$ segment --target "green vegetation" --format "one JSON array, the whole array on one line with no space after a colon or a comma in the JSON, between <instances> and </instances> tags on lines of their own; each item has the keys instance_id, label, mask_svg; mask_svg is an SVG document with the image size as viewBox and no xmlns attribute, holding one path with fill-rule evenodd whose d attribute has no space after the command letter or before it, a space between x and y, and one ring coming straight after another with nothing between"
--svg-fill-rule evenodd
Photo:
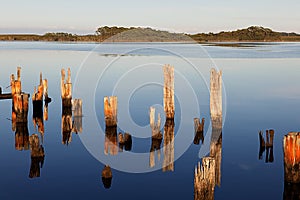
<instances>
[{"instance_id":1,"label":"green vegetation","mask_svg":"<svg viewBox=\"0 0 300 200\"><path fill-rule=\"evenodd\" d=\"M156 30L149 28L132 27L128 28L122 27L112 27L104 26L97 29L94 34L88 35L79 35L67 33L47 33L43 35L25 34L0 35L0 41L37 41L80 42L154 42L190 42L194 41L203 43L208 42L252 42L256 41L261 42L269 42L300 41L300 35L295 33L274 32L270 29L256 26L252 26L248 28L234 31L215 33L182 34L178 33L171 33L166 31Z\"/></svg>"},{"instance_id":2,"label":"green vegetation","mask_svg":"<svg viewBox=\"0 0 300 200\"><path fill-rule=\"evenodd\" d=\"M189 36L193 38L193 39L199 42L213 42L232 41L263 41L267 42L276 41L289 41L290 38L292 38L292 41L300 41L300 35L299 35L295 33L285 33L275 32L270 29L256 26L251 26L251 27L244 29L234 31L226 32L222 32L214 34L215 33L209 33L207 34L203 33L192 35Z\"/></svg>"}]
</instances>

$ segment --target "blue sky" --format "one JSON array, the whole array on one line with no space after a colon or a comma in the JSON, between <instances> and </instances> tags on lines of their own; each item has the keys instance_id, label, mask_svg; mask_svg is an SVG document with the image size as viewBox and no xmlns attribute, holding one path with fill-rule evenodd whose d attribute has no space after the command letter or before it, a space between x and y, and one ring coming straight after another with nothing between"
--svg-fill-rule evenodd
<instances>
[{"instance_id":1,"label":"blue sky","mask_svg":"<svg viewBox=\"0 0 300 200\"><path fill-rule=\"evenodd\" d=\"M240 28L244 28L253 25L257 25L271 28L278 31L296 32L300 33L300 0L253 0L249 1L241 0L172 0L109 0L53 0L49 1L35 0L1 0L0 15L0 33L40 33L61 31L82 34L94 33L97 27L107 25L126 26L136 26L149 27L176 32L185 32L189 33L204 32L218 32L224 30L234 30Z\"/></svg>"}]
</instances>

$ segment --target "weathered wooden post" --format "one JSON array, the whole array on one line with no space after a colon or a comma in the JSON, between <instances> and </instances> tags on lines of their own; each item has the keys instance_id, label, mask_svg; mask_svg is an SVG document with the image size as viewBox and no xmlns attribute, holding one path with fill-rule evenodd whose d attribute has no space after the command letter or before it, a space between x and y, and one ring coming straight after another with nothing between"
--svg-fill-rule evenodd
<instances>
[{"instance_id":1,"label":"weathered wooden post","mask_svg":"<svg viewBox=\"0 0 300 200\"><path fill-rule=\"evenodd\" d=\"M103 170L102 173L102 181L105 188L108 189L111 187L112 179L112 171L110 167L111 166L106 165Z\"/></svg>"},{"instance_id":2,"label":"weathered wooden post","mask_svg":"<svg viewBox=\"0 0 300 200\"><path fill-rule=\"evenodd\" d=\"M68 144L71 142L72 138L73 123L72 120L72 92L71 73L70 68L68 68L68 74L66 79L65 75L65 71L63 68L61 71L61 88L62 108L62 143L64 144Z\"/></svg>"},{"instance_id":3,"label":"weathered wooden post","mask_svg":"<svg viewBox=\"0 0 300 200\"><path fill-rule=\"evenodd\" d=\"M73 119L74 123L73 124L73 132L78 133L82 133L82 116L83 118L82 111L82 100L80 99L74 99L73 101L72 99L73 115Z\"/></svg>"},{"instance_id":4,"label":"weathered wooden post","mask_svg":"<svg viewBox=\"0 0 300 200\"><path fill-rule=\"evenodd\" d=\"M12 110L14 117L12 118L16 120L17 121L13 121L13 127L15 127L14 123L22 122L23 123L27 123L28 110L28 106L29 94L26 94L22 93L21 82L21 69L19 66L17 69L17 80L15 80L14 75L15 74L12 74L10 79L11 85L12 103Z\"/></svg>"},{"instance_id":5,"label":"weathered wooden post","mask_svg":"<svg viewBox=\"0 0 300 200\"><path fill-rule=\"evenodd\" d=\"M42 138L42 142L43 142L44 132L43 113L43 97L44 87L42 77L42 73L40 73L40 79L37 91L35 86L34 91L34 92L32 96L33 112L33 121L34 127L38 126L38 132L41 133Z\"/></svg>"},{"instance_id":6,"label":"weathered wooden post","mask_svg":"<svg viewBox=\"0 0 300 200\"><path fill-rule=\"evenodd\" d=\"M204 140L204 136L203 133L205 120L203 117L200 124L200 119L198 118L194 118L194 129L195 131L194 144L199 145L201 140L202 144L203 144Z\"/></svg>"},{"instance_id":7,"label":"weathered wooden post","mask_svg":"<svg viewBox=\"0 0 300 200\"><path fill-rule=\"evenodd\" d=\"M210 83L210 110L211 118L213 121L216 117L217 119L221 117L222 117L222 71L217 72L214 68L211 70Z\"/></svg>"},{"instance_id":8,"label":"weathered wooden post","mask_svg":"<svg viewBox=\"0 0 300 200\"><path fill-rule=\"evenodd\" d=\"M204 157L202 160L202 166L199 161L197 168L195 168L194 181L194 199L197 200L212 200L214 199L215 179L215 158L209 157Z\"/></svg>"},{"instance_id":9,"label":"weathered wooden post","mask_svg":"<svg viewBox=\"0 0 300 200\"><path fill-rule=\"evenodd\" d=\"M164 152L163 169L161 169L165 172L166 171L174 171L174 129L175 125L174 120L167 119L169 120L166 120L164 128Z\"/></svg>"},{"instance_id":10,"label":"weathered wooden post","mask_svg":"<svg viewBox=\"0 0 300 200\"><path fill-rule=\"evenodd\" d=\"M285 182L290 183L300 183L300 132L290 132L289 134L285 135L283 140L284 160L284 166Z\"/></svg>"},{"instance_id":11,"label":"weathered wooden post","mask_svg":"<svg viewBox=\"0 0 300 200\"><path fill-rule=\"evenodd\" d=\"M10 80L11 87L12 101L12 130L15 131L15 148L18 150L25 150L29 149L29 136L27 122L28 124L28 106L29 94L26 94L22 93L21 82L21 69L19 66L17 69L17 77L16 81L15 78L14 74L11 75Z\"/></svg>"},{"instance_id":12,"label":"weathered wooden post","mask_svg":"<svg viewBox=\"0 0 300 200\"><path fill-rule=\"evenodd\" d=\"M44 149L40 143L39 138L37 134L32 134L29 139L30 143L31 157L31 163L29 177L31 178L40 177L40 169L43 165L45 155L44 153Z\"/></svg>"},{"instance_id":13,"label":"weathered wooden post","mask_svg":"<svg viewBox=\"0 0 300 200\"><path fill-rule=\"evenodd\" d=\"M62 104L63 108L68 108L66 109L72 108L72 102L71 104L72 94L72 89L71 76L71 72L69 67L68 69L68 74L66 80L65 77L65 71L63 68L61 71L61 92Z\"/></svg>"},{"instance_id":14,"label":"weathered wooden post","mask_svg":"<svg viewBox=\"0 0 300 200\"><path fill-rule=\"evenodd\" d=\"M155 116L155 109L154 107L150 107L150 114L149 112L150 118L150 125L152 132L151 144L150 153L150 161L149 159L150 166L152 169L155 165L155 152L157 151L158 160L160 160L160 148L162 140L162 134L160 130L161 120L160 115L159 113L157 117L157 121L156 123Z\"/></svg>"},{"instance_id":15,"label":"weathered wooden post","mask_svg":"<svg viewBox=\"0 0 300 200\"><path fill-rule=\"evenodd\" d=\"M104 110L105 124L108 128L109 127L117 126L117 98L116 96L112 96L110 97L104 97Z\"/></svg>"},{"instance_id":16,"label":"weathered wooden post","mask_svg":"<svg viewBox=\"0 0 300 200\"><path fill-rule=\"evenodd\" d=\"M285 200L296 199L300 199L300 189L299 191L300 185L300 132L290 132L289 134L285 135L283 140L284 162L284 190L283 199Z\"/></svg>"},{"instance_id":17,"label":"weathered wooden post","mask_svg":"<svg viewBox=\"0 0 300 200\"><path fill-rule=\"evenodd\" d=\"M117 136L117 97L113 96L109 97L104 97L104 109L105 127L106 125L105 132L105 143L104 147L105 147L104 152L107 156L110 148L110 153L111 155L115 155L118 153Z\"/></svg>"},{"instance_id":18,"label":"weathered wooden post","mask_svg":"<svg viewBox=\"0 0 300 200\"><path fill-rule=\"evenodd\" d=\"M169 65L165 65L163 68L164 74L164 109L166 116L167 119L174 119L175 112L174 95L174 67L173 67Z\"/></svg>"}]
</instances>

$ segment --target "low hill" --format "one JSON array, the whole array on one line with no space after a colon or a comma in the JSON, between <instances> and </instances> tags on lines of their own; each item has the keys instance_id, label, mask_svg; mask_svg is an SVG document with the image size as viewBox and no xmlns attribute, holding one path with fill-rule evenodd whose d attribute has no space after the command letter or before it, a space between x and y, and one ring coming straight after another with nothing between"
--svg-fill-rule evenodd
<instances>
[{"instance_id":1,"label":"low hill","mask_svg":"<svg viewBox=\"0 0 300 200\"><path fill-rule=\"evenodd\" d=\"M198 42L213 42L234 41L260 41L269 42L290 41L300 41L300 35L295 33L289 33L277 32L270 30L272 29L256 26L252 26L245 29L242 29L234 31L224 32L224 31L217 33L201 33L192 35L188 35L193 39Z\"/></svg>"},{"instance_id":2,"label":"low hill","mask_svg":"<svg viewBox=\"0 0 300 200\"><path fill-rule=\"evenodd\" d=\"M233 31L214 33L183 34L181 33L172 33L165 31L157 30L149 28L132 27L128 28L124 27L112 27L104 26L97 29L94 34L88 35L79 35L67 33L47 33L43 35L27 34L12 34L0 35L0 41L47 41L91 42L196 42L202 43L205 42L252 42L256 41L260 42L269 42L300 41L300 35L295 33L276 32L271 30L272 29L256 26L252 26L248 28Z\"/></svg>"}]
</instances>

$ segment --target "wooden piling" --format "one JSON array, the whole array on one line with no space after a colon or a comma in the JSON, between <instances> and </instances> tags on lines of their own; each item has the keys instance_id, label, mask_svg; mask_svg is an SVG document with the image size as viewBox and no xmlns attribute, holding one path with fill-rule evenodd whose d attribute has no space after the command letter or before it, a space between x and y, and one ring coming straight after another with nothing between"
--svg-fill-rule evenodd
<instances>
[{"instance_id":1,"label":"wooden piling","mask_svg":"<svg viewBox=\"0 0 300 200\"><path fill-rule=\"evenodd\" d=\"M195 168L194 181L194 199L197 200L212 200L214 199L215 181L215 158L209 157L204 157L202 160L202 166L199 161L197 168Z\"/></svg>"},{"instance_id":2,"label":"wooden piling","mask_svg":"<svg viewBox=\"0 0 300 200\"><path fill-rule=\"evenodd\" d=\"M154 107L150 107L150 126L152 130L152 137L154 137L161 138L162 136L160 129L161 123L161 118L159 113L157 117L157 123L155 120L155 109Z\"/></svg>"},{"instance_id":3,"label":"wooden piling","mask_svg":"<svg viewBox=\"0 0 300 200\"><path fill-rule=\"evenodd\" d=\"M163 168L163 172L168 171L174 171L174 129L175 125L174 120L169 120L166 120L164 128L164 153Z\"/></svg>"},{"instance_id":4,"label":"wooden piling","mask_svg":"<svg viewBox=\"0 0 300 200\"><path fill-rule=\"evenodd\" d=\"M63 68L61 71L61 92L62 104L63 108L70 107L72 107L72 101L71 103L72 95L72 89L71 76L71 72L69 67L68 70L68 74L66 79L65 75L65 71Z\"/></svg>"},{"instance_id":5,"label":"wooden piling","mask_svg":"<svg viewBox=\"0 0 300 200\"><path fill-rule=\"evenodd\" d=\"M163 68L164 74L164 109L166 116L167 119L174 119L175 112L174 95L174 67L173 67L169 65L165 65Z\"/></svg>"},{"instance_id":6,"label":"wooden piling","mask_svg":"<svg viewBox=\"0 0 300 200\"><path fill-rule=\"evenodd\" d=\"M203 117L200 124L200 119L198 118L194 118L194 129L195 131L194 144L199 145L201 140L202 144L203 144L204 140L204 135L203 133L205 120Z\"/></svg>"},{"instance_id":7,"label":"wooden piling","mask_svg":"<svg viewBox=\"0 0 300 200\"><path fill-rule=\"evenodd\" d=\"M300 132L291 132L284 136L283 142L284 160L284 172L285 182L295 184L299 184L300 182Z\"/></svg>"},{"instance_id":8,"label":"wooden piling","mask_svg":"<svg viewBox=\"0 0 300 200\"><path fill-rule=\"evenodd\" d=\"M118 126L117 125L117 98L116 96L112 96L110 97L104 97L104 111L105 123L106 127Z\"/></svg>"},{"instance_id":9,"label":"wooden piling","mask_svg":"<svg viewBox=\"0 0 300 200\"><path fill-rule=\"evenodd\" d=\"M15 78L14 74L12 74L10 80L11 84L12 104L12 118L13 130L14 128L16 123L27 123L28 111L28 106L29 94L22 93L21 82L21 69L19 66L17 69L17 77L16 81Z\"/></svg>"},{"instance_id":10,"label":"wooden piling","mask_svg":"<svg viewBox=\"0 0 300 200\"><path fill-rule=\"evenodd\" d=\"M220 118L218 117L222 116L222 71L217 72L214 68L211 70L210 79L210 111L211 117L212 119L216 118Z\"/></svg>"}]
</instances>

